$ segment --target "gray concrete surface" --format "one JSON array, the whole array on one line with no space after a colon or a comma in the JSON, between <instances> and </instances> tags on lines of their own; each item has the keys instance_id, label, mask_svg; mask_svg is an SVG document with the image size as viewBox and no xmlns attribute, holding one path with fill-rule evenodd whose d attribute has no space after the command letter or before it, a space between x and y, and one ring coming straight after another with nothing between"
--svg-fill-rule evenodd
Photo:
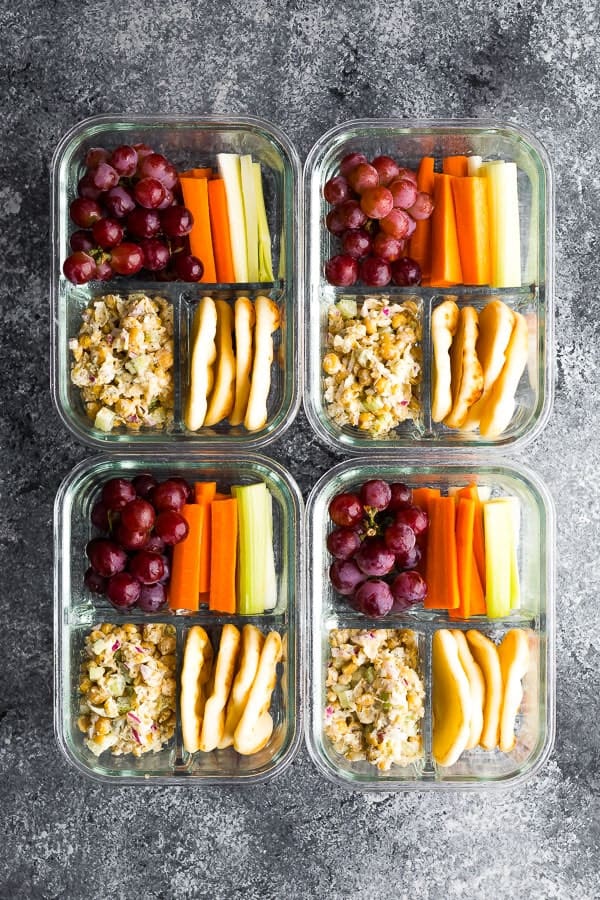
<instances>
[{"instance_id":1,"label":"gray concrete surface","mask_svg":"<svg viewBox=\"0 0 600 900\"><path fill-rule=\"evenodd\" d=\"M1 453L0 519L2 648L0 665L0 897L5 898L315 898L600 898L599 817L600 787L598 553L600 508L597 392L600 356L598 304L600 201L600 76L597 4L591 0L453 3L264 0L246 3L169 0L80 3L24 0L0 7L0 181ZM557 194L557 390L554 416L526 457L551 485L558 507L557 741L555 751L542 773L524 787L502 794L361 796L340 791L319 778L304 749L280 780L247 791L119 788L97 786L78 776L58 753L52 730L52 500L62 476L89 452L69 437L52 408L48 380L48 166L55 143L69 126L92 113L121 112L257 114L280 124L304 156L321 133L335 123L358 116L491 116L528 125L546 145L555 162ZM270 452L288 462L304 491L337 457L322 450L301 414L294 427Z\"/></svg>"}]
</instances>

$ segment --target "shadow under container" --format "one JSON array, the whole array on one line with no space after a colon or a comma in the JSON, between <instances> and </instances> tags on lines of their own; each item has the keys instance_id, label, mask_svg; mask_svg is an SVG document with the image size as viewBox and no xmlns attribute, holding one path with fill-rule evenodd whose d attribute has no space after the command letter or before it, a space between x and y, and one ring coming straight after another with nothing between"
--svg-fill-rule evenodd
<instances>
[{"instance_id":1,"label":"shadow under container","mask_svg":"<svg viewBox=\"0 0 600 900\"><path fill-rule=\"evenodd\" d=\"M291 762L301 741L301 707L300 698L303 607L301 544L302 499L296 483L281 465L257 454L231 455L225 459L203 456L183 461L175 453L166 453L158 459L139 459L118 455L91 458L78 465L62 483L55 502L55 734L63 754L78 771L99 781L126 784L174 784L185 785L262 783L281 773ZM176 475L187 479L216 481L220 491L225 491L233 484L265 483L273 498L274 551L277 577L278 599L275 609L259 616L215 614L206 609L180 616L167 610L149 615L135 608L123 614L113 608L105 598L92 595L82 584L88 562L84 550L94 531L90 521L91 510L105 481L113 477L130 478L141 472L149 472L160 480ZM177 726L173 738L158 753L147 753L138 758L131 755L113 756L107 750L98 758L86 747L76 722L79 715L79 671L86 634L102 623L170 623L176 631ZM266 632L276 629L282 637L283 655L270 708L275 727L267 746L252 756L240 756L232 748L191 754L183 749L179 704L180 677L185 639L192 624L204 626L216 652L222 627L228 621L240 628L249 623Z\"/></svg>"},{"instance_id":2,"label":"shadow under container","mask_svg":"<svg viewBox=\"0 0 600 900\"><path fill-rule=\"evenodd\" d=\"M316 483L307 502L306 529L307 596L311 597L307 634L306 692L307 696L306 739L310 754L319 771L333 782L349 789L375 791L433 790L449 789L460 790L513 786L533 776L547 760L553 746L555 725L554 592L555 570L555 526L553 502L545 485L528 467L512 462L506 464L487 460L476 463L455 456L449 462L433 456L427 461L411 456L396 464L387 457L357 458L334 467ZM501 620L478 615L467 620L449 619L446 613L415 606L410 611L371 619L354 610L333 589L327 575L332 559L326 548L326 537L333 527L328 515L328 505L337 493L358 490L363 482L375 478L406 483L412 488L429 486L442 489L442 493L474 481L481 488L488 488L492 497L511 496L518 498L521 514L518 563L522 606ZM395 765L384 773L367 761L350 761L336 752L324 729L329 631L342 628L365 629L391 628L412 630L416 637L425 692L424 717L421 722L423 758L405 767ZM527 629L531 662L523 684L524 694L516 726L516 745L510 753L477 749L465 751L453 766L440 767L432 755L432 637L441 628L477 629L497 642L511 628Z\"/></svg>"},{"instance_id":3,"label":"shadow under container","mask_svg":"<svg viewBox=\"0 0 600 900\"><path fill-rule=\"evenodd\" d=\"M257 118L175 117L131 117L99 116L80 122L63 137L53 156L51 189L52 255L51 266L52 332L51 377L54 403L63 422L75 437L94 448L126 450L130 444L141 450L163 448L176 444L194 449L209 447L262 447L281 435L294 419L300 403L301 387L300 375L303 343L300 236L301 216L299 201L300 162L293 146L279 129ZM159 153L166 155L180 172L191 167L216 167L217 153L251 154L254 161L260 163L272 246L274 282L244 284L194 284L178 281L142 281L135 276L75 286L62 275L62 264L70 252L69 237L75 227L69 218L69 204L77 195L77 185L85 170L85 155L92 146L112 148L123 144L146 143ZM102 431L87 417L78 387L71 383L69 340L78 335L82 313L94 298L112 293L126 297L141 291L152 297L163 297L172 305L174 322L173 422L163 429L146 427L136 431L120 426L109 432ZM193 432L184 425L184 409L189 386L190 340L191 322L198 300L207 295L233 303L238 296L254 298L262 293L272 299L279 306L281 323L274 337L274 355L266 425L254 433L225 422Z\"/></svg>"},{"instance_id":4,"label":"shadow under container","mask_svg":"<svg viewBox=\"0 0 600 900\"><path fill-rule=\"evenodd\" d=\"M548 155L535 137L525 129L491 120L416 121L392 119L367 119L345 122L327 132L313 147L304 166L306 220L305 261L307 320L305 407L309 421L323 442L342 451L358 453L424 447L440 449L507 449L525 446L539 434L547 422L553 403L554 341L553 332L553 202L552 169ZM371 159L381 154L391 155L402 166L416 168L422 156L434 156L437 161L448 155L479 155L485 160L513 161L517 166L520 226L521 288L500 288L457 286L447 288L387 286L383 288L368 287L358 283L351 287L333 287L324 278L324 264L333 254L340 253L339 242L325 227L325 216L331 208L322 195L325 183L339 171L340 162L348 153L357 151ZM338 424L330 414L324 396L322 362L327 349L327 308L344 297L361 302L362 298L377 296L387 298L391 304L413 299L418 304L422 330L422 379L415 392L422 412L416 419L406 421L384 437L375 438L357 428ZM478 432L456 431L432 420L432 357L431 315L434 308L449 297L460 307L474 306L479 312L488 301L498 299L526 317L529 333L528 364L516 392L516 409L506 430L495 438L483 439Z\"/></svg>"}]
</instances>

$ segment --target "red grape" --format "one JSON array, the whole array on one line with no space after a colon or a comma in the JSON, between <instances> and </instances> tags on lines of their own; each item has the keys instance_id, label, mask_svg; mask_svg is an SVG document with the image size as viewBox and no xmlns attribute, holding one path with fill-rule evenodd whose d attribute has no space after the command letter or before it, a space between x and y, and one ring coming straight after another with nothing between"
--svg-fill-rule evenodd
<instances>
[{"instance_id":1,"label":"red grape","mask_svg":"<svg viewBox=\"0 0 600 900\"><path fill-rule=\"evenodd\" d=\"M384 258L373 256L364 258L360 265L360 278L365 284L375 287L383 287L390 283L391 277L391 270L390 265Z\"/></svg>"},{"instance_id":2,"label":"red grape","mask_svg":"<svg viewBox=\"0 0 600 900\"><path fill-rule=\"evenodd\" d=\"M148 156L154 153L153 149L148 145L144 143L137 143L133 145L133 146L138 156L138 175L142 164L143 160Z\"/></svg>"},{"instance_id":3,"label":"red grape","mask_svg":"<svg viewBox=\"0 0 600 900\"><path fill-rule=\"evenodd\" d=\"M372 165L378 172L380 184L387 186L398 176L399 168L396 162L390 156L381 155L372 160Z\"/></svg>"},{"instance_id":4,"label":"red grape","mask_svg":"<svg viewBox=\"0 0 600 900\"><path fill-rule=\"evenodd\" d=\"M121 521L124 527L131 531L148 531L153 527L156 516L154 508L148 501L140 498L136 498L125 505L121 511Z\"/></svg>"},{"instance_id":5,"label":"red grape","mask_svg":"<svg viewBox=\"0 0 600 900\"><path fill-rule=\"evenodd\" d=\"M107 192L103 200L104 204L109 214L116 218L124 218L136 208L135 199L131 190L123 185L118 185Z\"/></svg>"},{"instance_id":6,"label":"red grape","mask_svg":"<svg viewBox=\"0 0 600 900\"><path fill-rule=\"evenodd\" d=\"M399 240L407 238L409 230L409 216L405 211L394 207L387 216L380 220L380 227L386 233Z\"/></svg>"},{"instance_id":7,"label":"red grape","mask_svg":"<svg viewBox=\"0 0 600 900\"><path fill-rule=\"evenodd\" d=\"M388 507L389 511L395 512L401 509L412 505L412 491L405 483L393 483L390 485L391 493L391 498Z\"/></svg>"},{"instance_id":8,"label":"red grape","mask_svg":"<svg viewBox=\"0 0 600 900\"><path fill-rule=\"evenodd\" d=\"M386 187L380 186L366 189L362 194L360 201L360 206L363 211L369 218L376 219L384 218L392 209L394 205L392 193Z\"/></svg>"},{"instance_id":9,"label":"red grape","mask_svg":"<svg viewBox=\"0 0 600 900\"><path fill-rule=\"evenodd\" d=\"M396 555L404 555L410 553L416 544L416 537L414 531L407 525L403 523L394 522L386 528L384 535L385 545Z\"/></svg>"},{"instance_id":10,"label":"red grape","mask_svg":"<svg viewBox=\"0 0 600 900\"><path fill-rule=\"evenodd\" d=\"M349 528L340 528L331 532L327 537L327 547L332 556L338 559L350 559L360 547L360 538L356 531Z\"/></svg>"},{"instance_id":11,"label":"red grape","mask_svg":"<svg viewBox=\"0 0 600 900\"><path fill-rule=\"evenodd\" d=\"M107 191L115 187L119 182L119 175L109 163L105 162L100 162L96 168L90 171L89 176L92 184L101 191Z\"/></svg>"},{"instance_id":12,"label":"red grape","mask_svg":"<svg viewBox=\"0 0 600 900\"><path fill-rule=\"evenodd\" d=\"M109 579L106 592L109 600L113 606L119 609L127 609L135 605L139 598L141 593L141 585L137 579L127 572L122 572L115 575Z\"/></svg>"},{"instance_id":13,"label":"red grape","mask_svg":"<svg viewBox=\"0 0 600 900\"><path fill-rule=\"evenodd\" d=\"M95 147L87 151L85 159L85 164L87 169L95 169L99 164L107 161L109 157L109 153L105 148Z\"/></svg>"},{"instance_id":14,"label":"red grape","mask_svg":"<svg viewBox=\"0 0 600 900\"><path fill-rule=\"evenodd\" d=\"M156 209L162 210L176 203L175 199L174 194L169 188L165 188L165 196L163 200Z\"/></svg>"},{"instance_id":15,"label":"red grape","mask_svg":"<svg viewBox=\"0 0 600 900\"><path fill-rule=\"evenodd\" d=\"M323 191L324 197L330 204L335 205L339 204L346 200L351 198L352 193L346 178L341 175L337 175L329 180L325 185Z\"/></svg>"},{"instance_id":16,"label":"red grape","mask_svg":"<svg viewBox=\"0 0 600 900\"><path fill-rule=\"evenodd\" d=\"M398 173L397 178L402 179L411 180L416 186L417 182L417 175L415 171L411 169L403 167L400 167Z\"/></svg>"},{"instance_id":17,"label":"red grape","mask_svg":"<svg viewBox=\"0 0 600 900\"><path fill-rule=\"evenodd\" d=\"M422 553L417 543L408 553L396 554L396 567L399 569L414 569L419 563L422 557Z\"/></svg>"},{"instance_id":18,"label":"red grape","mask_svg":"<svg viewBox=\"0 0 600 900\"><path fill-rule=\"evenodd\" d=\"M417 189L414 182L405 178L395 180L388 186L393 198L393 206L406 210L413 206L417 197Z\"/></svg>"},{"instance_id":19,"label":"red grape","mask_svg":"<svg viewBox=\"0 0 600 900\"><path fill-rule=\"evenodd\" d=\"M334 209L338 214L340 222L344 224L344 229L357 229L363 227L367 222L367 216L357 201L352 199L344 202Z\"/></svg>"},{"instance_id":20,"label":"red grape","mask_svg":"<svg viewBox=\"0 0 600 900\"><path fill-rule=\"evenodd\" d=\"M358 494L346 492L339 494L332 499L329 505L329 515L332 521L337 525L343 527L351 527L361 523L364 515L364 510Z\"/></svg>"},{"instance_id":21,"label":"red grape","mask_svg":"<svg viewBox=\"0 0 600 900\"><path fill-rule=\"evenodd\" d=\"M355 230L349 230L345 231L342 237L342 248L345 254L350 256L355 259L360 259L368 255L372 247L372 243L371 238L367 231L363 229L357 229Z\"/></svg>"},{"instance_id":22,"label":"red grape","mask_svg":"<svg viewBox=\"0 0 600 900\"><path fill-rule=\"evenodd\" d=\"M360 164L367 163L367 158L364 154L357 152L353 152L343 157L340 164L340 173L343 177L347 178L349 174L354 168Z\"/></svg>"},{"instance_id":23,"label":"red grape","mask_svg":"<svg viewBox=\"0 0 600 900\"><path fill-rule=\"evenodd\" d=\"M358 277L358 263L354 258L346 254L342 254L334 256L325 263L325 276L328 282L333 285L345 287L353 285L356 281Z\"/></svg>"},{"instance_id":24,"label":"red grape","mask_svg":"<svg viewBox=\"0 0 600 900\"><path fill-rule=\"evenodd\" d=\"M93 249L97 246L93 239L92 240L91 232L87 230L76 230L70 237L69 241L71 249L76 252L81 251L86 252Z\"/></svg>"},{"instance_id":25,"label":"red grape","mask_svg":"<svg viewBox=\"0 0 600 900\"><path fill-rule=\"evenodd\" d=\"M89 173L88 173L82 177L78 183L78 195L83 198L97 200L102 192L92 183Z\"/></svg>"},{"instance_id":26,"label":"red grape","mask_svg":"<svg viewBox=\"0 0 600 900\"><path fill-rule=\"evenodd\" d=\"M97 267L93 258L83 251L78 251L66 258L63 264L63 273L68 280L75 284L83 284L96 277Z\"/></svg>"},{"instance_id":27,"label":"red grape","mask_svg":"<svg viewBox=\"0 0 600 900\"><path fill-rule=\"evenodd\" d=\"M144 584L152 584L158 582L164 576L164 563L161 555L144 549L132 556L129 561L128 570L136 579Z\"/></svg>"},{"instance_id":28,"label":"red grape","mask_svg":"<svg viewBox=\"0 0 600 900\"><path fill-rule=\"evenodd\" d=\"M105 260L99 261L96 266L95 280L105 281L110 280L113 276L113 271L109 262Z\"/></svg>"},{"instance_id":29,"label":"red grape","mask_svg":"<svg viewBox=\"0 0 600 900\"><path fill-rule=\"evenodd\" d=\"M177 484L181 486L185 492L186 498L186 502L189 502L193 500L194 492L189 482L184 478L180 476L172 476L167 480L172 484Z\"/></svg>"},{"instance_id":30,"label":"red grape","mask_svg":"<svg viewBox=\"0 0 600 900\"><path fill-rule=\"evenodd\" d=\"M337 207L328 212L326 216L325 222L327 230L332 234L341 235L346 230L345 219Z\"/></svg>"},{"instance_id":31,"label":"red grape","mask_svg":"<svg viewBox=\"0 0 600 900\"><path fill-rule=\"evenodd\" d=\"M154 272L163 270L168 265L171 255L167 246L164 242L155 238L140 241L140 247L143 253L144 267L150 271Z\"/></svg>"},{"instance_id":32,"label":"red grape","mask_svg":"<svg viewBox=\"0 0 600 900\"><path fill-rule=\"evenodd\" d=\"M149 209L156 208L163 202L165 195L165 187L161 182L154 178L142 178L134 185L134 195L137 203L141 206Z\"/></svg>"},{"instance_id":33,"label":"red grape","mask_svg":"<svg viewBox=\"0 0 600 900\"><path fill-rule=\"evenodd\" d=\"M406 240L410 239L414 233L416 229L416 220L409 215L408 216L408 230Z\"/></svg>"},{"instance_id":34,"label":"red grape","mask_svg":"<svg viewBox=\"0 0 600 900\"><path fill-rule=\"evenodd\" d=\"M383 232L378 232L372 242L372 250L373 254L389 262L393 262L401 256L404 248L404 241L400 241Z\"/></svg>"},{"instance_id":35,"label":"red grape","mask_svg":"<svg viewBox=\"0 0 600 900\"><path fill-rule=\"evenodd\" d=\"M168 237L172 238L185 236L191 231L193 224L193 217L187 208L180 206L172 206L161 211L161 223L164 234Z\"/></svg>"},{"instance_id":36,"label":"red grape","mask_svg":"<svg viewBox=\"0 0 600 900\"><path fill-rule=\"evenodd\" d=\"M356 193L361 194L369 188L375 187L379 185L379 175L376 169L368 163L360 163L350 171L347 177L351 187Z\"/></svg>"},{"instance_id":37,"label":"red grape","mask_svg":"<svg viewBox=\"0 0 600 900\"><path fill-rule=\"evenodd\" d=\"M163 482L156 485L150 494L147 498L152 504L157 512L168 510L180 511L187 499L187 492L185 488L178 480L172 479L168 479Z\"/></svg>"},{"instance_id":38,"label":"red grape","mask_svg":"<svg viewBox=\"0 0 600 900\"><path fill-rule=\"evenodd\" d=\"M121 243L124 234L124 230L122 226L116 219L108 218L103 218L96 222L92 227L92 234L96 243L104 249L109 249L114 247Z\"/></svg>"},{"instance_id":39,"label":"red grape","mask_svg":"<svg viewBox=\"0 0 600 900\"><path fill-rule=\"evenodd\" d=\"M151 492L158 482L150 473L143 473L133 478L132 484L138 496L144 499L148 499Z\"/></svg>"},{"instance_id":40,"label":"red grape","mask_svg":"<svg viewBox=\"0 0 600 900\"><path fill-rule=\"evenodd\" d=\"M141 248L135 243L125 242L112 249L110 263L113 270L117 274L129 276L137 274L143 266L143 254Z\"/></svg>"},{"instance_id":41,"label":"red grape","mask_svg":"<svg viewBox=\"0 0 600 900\"><path fill-rule=\"evenodd\" d=\"M422 279L422 272L418 263L409 257L402 257L392 264L392 278L395 284L403 286L411 286L420 284Z\"/></svg>"},{"instance_id":42,"label":"red grape","mask_svg":"<svg viewBox=\"0 0 600 900\"><path fill-rule=\"evenodd\" d=\"M102 538L95 538L88 542L86 549L86 553L94 570L99 574L105 577L109 577L124 570L127 562L127 556L124 550L113 541Z\"/></svg>"},{"instance_id":43,"label":"red grape","mask_svg":"<svg viewBox=\"0 0 600 900\"><path fill-rule=\"evenodd\" d=\"M364 615L371 617L382 617L389 613L393 605L393 596L389 586L384 580L374 579L362 583L357 589L354 598L354 603Z\"/></svg>"},{"instance_id":44,"label":"red grape","mask_svg":"<svg viewBox=\"0 0 600 900\"><path fill-rule=\"evenodd\" d=\"M121 177L130 177L135 174L138 164L138 155L134 147L127 145L122 145L115 148L111 155L110 162L112 166Z\"/></svg>"},{"instance_id":45,"label":"red grape","mask_svg":"<svg viewBox=\"0 0 600 900\"><path fill-rule=\"evenodd\" d=\"M108 510L113 511L120 510L128 503L136 498L136 491L134 485L126 479L116 477L109 480L105 483L102 489L102 499Z\"/></svg>"},{"instance_id":46,"label":"red grape","mask_svg":"<svg viewBox=\"0 0 600 900\"><path fill-rule=\"evenodd\" d=\"M152 534L148 539L145 549L162 555L165 549L165 543L157 534ZM166 560L166 557L162 558Z\"/></svg>"},{"instance_id":47,"label":"red grape","mask_svg":"<svg viewBox=\"0 0 600 900\"><path fill-rule=\"evenodd\" d=\"M430 217L434 208L433 200L429 194L424 192L418 192L414 203L408 210L411 216L416 220L422 220Z\"/></svg>"},{"instance_id":48,"label":"red grape","mask_svg":"<svg viewBox=\"0 0 600 900\"><path fill-rule=\"evenodd\" d=\"M427 530L428 524L428 517L426 512L420 508L415 506L410 506L398 511L395 516L395 522L405 524L412 528L416 536L423 534Z\"/></svg>"},{"instance_id":49,"label":"red grape","mask_svg":"<svg viewBox=\"0 0 600 900\"><path fill-rule=\"evenodd\" d=\"M110 531L109 507L101 499L93 505L90 518L93 525L100 530L106 532Z\"/></svg>"},{"instance_id":50,"label":"red grape","mask_svg":"<svg viewBox=\"0 0 600 900\"><path fill-rule=\"evenodd\" d=\"M391 498L391 489L388 483L381 479L373 479L366 482L361 486L359 495L363 506L380 511L385 510L389 505Z\"/></svg>"},{"instance_id":51,"label":"red grape","mask_svg":"<svg viewBox=\"0 0 600 900\"><path fill-rule=\"evenodd\" d=\"M408 608L415 603L422 602L427 595L427 584L419 573L415 571L406 571L397 575L391 585L391 591L394 603L394 609L400 611Z\"/></svg>"},{"instance_id":52,"label":"red grape","mask_svg":"<svg viewBox=\"0 0 600 900\"><path fill-rule=\"evenodd\" d=\"M201 279L204 272L204 267L201 261L195 256L191 254L177 254L175 257L174 270L177 277L182 280L188 282L197 282Z\"/></svg>"},{"instance_id":53,"label":"red grape","mask_svg":"<svg viewBox=\"0 0 600 900\"><path fill-rule=\"evenodd\" d=\"M137 531L124 528L122 521L117 527L115 533L115 538L123 548L128 551L137 551L147 547L149 538L147 531Z\"/></svg>"},{"instance_id":54,"label":"red grape","mask_svg":"<svg viewBox=\"0 0 600 900\"><path fill-rule=\"evenodd\" d=\"M395 554L387 548L382 538L370 538L363 541L359 549L355 555L354 560L360 569L368 576L382 576L387 574L394 568L395 562Z\"/></svg>"},{"instance_id":55,"label":"red grape","mask_svg":"<svg viewBox=\"0 0 600 900\"><path fill-rule=\"evenodd\" d=\"M142 178L149 177L157 180L162 183L165 188L172 190L175 186L178 180L176 171L172 164L162 155L157 153L153 153L148 155L142 160L139 171Z\"/></svg>"},{"instance_id":56,"label":"red grape","mask_svg":"<svg viewBox=\"0 0 600 900\"><path fill-rule=\"evenodd\" d=\"M91 228L95 222L102 218L103 214L101 207L96 200L91 199L84 197L77 197L70 205L69 211L71 220L80 228L87 229Z\"/></svg>"},{"instance_id":57,"label":"red grape","mask_svg":"<svg viewBox=\"0 0 600 900\"><path fill-rule=\"evenodd\" d=\"M155 526L155 533L168 545L174 545L180 542L186 538L189 531L189 526L185 518L179 513L173 510L168 510L160 512L156 519Z\"/></svg>"},{"instance_id":58,"label":"red grape","mask_svg":"<svg viewBox=\"0 0 600 900\"><path fill-rule=\"evenodd\" d=\"M84 584L90 591L101 595L106 592L107 580L106 578L100 575L91 567L86 570L84 577Z\"/></svg>"},{"instance_id":59,"label":"red grape","mask_svg":"<svg viewBox=\"0 0 600 900\"><path fill-rule=\"evenodd\" d=\"M161 231L161 222L160 215L157 210L151 209L145 209L141 207L136 207L127 217L127 229L130 234L137 238L147 239L155 237Z\"/></svg>"},{"instance_id":60,"label":"red grape","mask_svg":"<svg viewBox=\"0 0 600 900\"><path fill-rule=\"evenodd\" d=\"M163 583L156 583L151 585L142 585L139 598L137 602L138 607L145 612L150 613L156 612L163 608L167 601L167 594Z\"/></svg>"},{"instance_id":61,"label":"red grape","mask_svg":"<svg viewBox=\"0 0 600 900\"><path fill-rule=\"evenodd\" d=\"M366 575L361 571L353 560L345 560L335 559L330 568L329 573L330 580L335 590L339 593L345 596L352 594L358 585L365 581Z\"/></svg>"}]
</instances>

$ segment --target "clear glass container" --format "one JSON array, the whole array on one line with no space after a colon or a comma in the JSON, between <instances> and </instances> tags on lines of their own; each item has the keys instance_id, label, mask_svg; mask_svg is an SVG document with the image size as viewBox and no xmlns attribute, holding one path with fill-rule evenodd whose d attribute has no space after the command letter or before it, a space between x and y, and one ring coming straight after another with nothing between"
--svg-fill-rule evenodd
<instances>
[{"instance_id":1,"label":"clear glass container","mask_svg":"<svg viewBox=\"0 0 600 900\"><path fill-rule=\"evenodd\" d=\"M99 116L80 122L63 137L53 155L51 193L51 264L52 334L51 377L54 402L63 422L80 441L92 446L125 450L130 443L138 449L156 450L176 443L190 447L261 447L278 437L292 422L298 410L301 393L300 373L303 347L300 234L301 212L299 201L300 163L295 149L279 129L255 117L231 118L176 116L127 117ZM87 151L96 145L112 149L120 144L144 142L166 155L180 172L190 167L215 166L217 152L248 154L261 165L266 207L273 246L273 269L277 279L272 283L208 285L179 282L140 281L136 276L75 286L62 275L62 264L70 252L69 237L75 226L69 221L69 205L77 195L77 185L85 170L84 162ZM78 334L82 313L94 297L114 293L126 296L138 291L166 298L174 307L174 422L166 429L127 430L122 426L107 433L95 427L84 411L79 389L70 382L72 358L67 342ZM199 299L207 295L232 301L239 296L255 297L264 293L280 306L281 326L274 336L274 362L272 366L267 423L257 432L247 432L243 426L232 427L226 422L194 432L187 430L182 419L189 381L190 321Z\"/></svg>"},{"instance_id":2,"label":"clear glass container","mask_svg":"<svg viewBox=\"0 0 600 900\"><path fill-rule=\"evenodd\" d=\"M306 220L305 237L305 267L307 319L305 411L314 429L326 445L352 452L371 450L383 452L412 447L507 449L525 445L541 432L550 414L553 398L554 343L553 334L553 203L552 168L547 154L536 138L525 129L491 120L416 121L392 119L367 119L342 123L324 134L311 150L304 167ZM323 197L323 185L337 172L343 156L356 150L371 159L380 154L389 154L402 165L415 168L422 156L479 155L485 160L500 159L517 163L518 177L522 274L520 288L455 287L449 288L387 286L378 289L358 284L347 289L330 286L324 276L324 262L339 251L339 242L325 229L325 217L330 207ZM374 438L357 428L337 424L328 411L324 397L322 364L327 340L327 308L342 297L361 298L375 295L389 298L392 303L414 298L419 304L422 323L423 376L417 392L422 414L414 421L406 421L384 438ZM497 297L526 317L529 328L529 360L516 394L516 408L508 428L496 438L484 439L476 432L461 432L431 421L431 369L432 359L431 314L434 307L449 296L460 306L472 305L479 311L486 302Z\"/></svg>"},{"instance_id":3,"label":"clear glass container","mask_svg":"<svg viewBox=\"0 0 600 900\"><path fill-rule=\"evenodd\" d=\"M78 465L62 483L55 502L55 693L55 732L60 749L75 768L96 780L136 784L245 784L265 782L289 766L301 740L300 661L303 615L301 520L303 503L296 481L277 463L257 454L231 455L221 459L205 455L184 461L168 451L159 458L141 459L119 455L92 458ZM136 609L123 615L82 585L87 563L84 547L94 531L89 514L104 482L112 477L131 477L145 470L162 479L175 474L191 480L216 480L221 492L233 484L264 482L273 496L274 546L279 598L275 609L261 616L231 616L212 613L206 609L180 616L167 611L148 615ZM131 755L112 756L109 750L96 758L85 745L77 724L79 704L79 672L85 636L102 622L121 623L169 622L175 626L177 641L177 696L186 633L191 625L203 625L216 649L223 624L230 621L239 627L251 622L263 631L278 630L283 640L283 660L278 666L278 678L270 709L275 729L266 747L252 756L239 756L232 748L191 755L183 749L178 702L176 734L159 753L148 753L138 758Z\"/></svg>"},{"instance_id":4,"label":"clear glass container","mask_svg":"<svg viewBox=\"0 0 600 900\"><path fill-rule=\"evenodd\" d=\"M448 462L433 454L426 460L412 456L397 462L376 454L371 458L356 458L333 467L314 487L307 502L306 531L307 596L311 598L307 631L306 691L307 695L306 739L310 754L319 771L333 782L352 789L388 791L491 788L516 784L532 776L545 763L553 747L555 723L554 596L555 564L555 521L553 504L549 491L529 467L512 462L508 464L486 460L475 463L471 457L454 455ZM328 515L329 502L338 492L355 490L366 480L380 477L390 481L403 481L412 487L429 486L445 490L475 481L479 487L489 489L492 496L512 495L518 498L521 510L521 529L518 561L522 600L521 608L502 620L481 616L449 620L446 613L415 606L408 612L370 619L350 607L331 587L328 572L332 559L326 548L326 536L333 527ZM333 628L407 628L415 632L419 648L420 672L425 688L425 712L422 722L423 758L405 767L395 765L385 773L366 761L349 761L335 751L323 728L329 633ZM524 695L516 725L517 740L514 750L508 754L478 748L464 752L452 767L440 767L432 756L431 654L432 638L437 629L450 627L464 630L475 628L498 641L511 626L529 630L530 668L524 680Z\"/></svg>"}]
</instances>

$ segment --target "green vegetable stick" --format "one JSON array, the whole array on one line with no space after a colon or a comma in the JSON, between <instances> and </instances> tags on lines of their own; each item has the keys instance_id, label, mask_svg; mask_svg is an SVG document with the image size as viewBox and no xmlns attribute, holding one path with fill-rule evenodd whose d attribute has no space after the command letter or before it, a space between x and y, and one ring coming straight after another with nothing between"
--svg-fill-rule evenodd
<instances>
[{"instance_id":1,"label":"green vegetable stick","mask_svg":"<svg viewBox=\"0 0 600 900\"><path fill-rule=\"evenodd\" d=\"M245 227L248 268L248 282L259 282L259 255L258 238L259 232L255 186L255 182L252 159L250 155L245 155L240 158L242 192L244 204Z\"/></svg>"}]
</instances>

